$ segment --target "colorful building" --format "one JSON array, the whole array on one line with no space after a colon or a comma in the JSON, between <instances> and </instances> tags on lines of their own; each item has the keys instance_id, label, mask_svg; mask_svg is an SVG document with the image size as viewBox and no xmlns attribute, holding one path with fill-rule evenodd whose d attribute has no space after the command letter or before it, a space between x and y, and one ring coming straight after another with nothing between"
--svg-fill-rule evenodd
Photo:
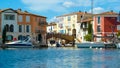
<instances>
[{"instance_id":1,"label":"colorful building","mask_svg":"<svg viewBox=\"0 0 120 68\"><path fill-rule=\"evenodd\" d=\"M94 41L99 42L103 41L106 42L111 40L117 33L120 29L120 22L117 21L118 13L112 12L114 11L108 11L110 12L105 12L98 14L94 15L94 24L93 22L94 28L93 26L94 32Z\"/></svg>"},{"instance_id":2,"label":"colorful building","mask_svg":"<svg viewBox=\"0 0 120 68\"><path fill-rule=\"evenodd\" d=\"M59 33L59 30L58 23L52 22L50 23L48 23L47 29L47 33L53 33L51 32L55 33Z\"/></svg>"},{"instance_id":3,"label":"colorful building","mask_svg":"<svg viewBox=\"0 0 120 68\"><path fill-rule=\"evenodd\" d=\"M38 41L44 43L46 43L46 29L47 31L46 27L47 25L46 21L46 17L37 15L35 14L30 13L26 11L22 11L21 9L16 10L9 8L8 9L0 10L0 34L2 37L2 32L4 27L6 26L7 34L7 38L5 38L9 41L18 40L22 40L26 38L26 36L30 36L33 40L37 42Z\"/></svg>"},{"instance_id":4,"label":"colorful building","mask_svg":"<svg viewBox=\"0 0 120 68\"><path fill-rule=\"evenodd\" d=\"M85 12L78 11L80 12L74 12L72 13L59 16L57 16L57 20L59 25L60 31L59 29L59 33L61 33L70 35L74 35L76 37L76 41L78 42L82 41L81 42L85 41L84 38L84 37L87 33L87 31L84 31L83 28L80 28L85 25L86 26L89 24L87 23L88 24L83 24L83 20L87 18L93 16L89 13Z\"/></svg>"}]
</instances>

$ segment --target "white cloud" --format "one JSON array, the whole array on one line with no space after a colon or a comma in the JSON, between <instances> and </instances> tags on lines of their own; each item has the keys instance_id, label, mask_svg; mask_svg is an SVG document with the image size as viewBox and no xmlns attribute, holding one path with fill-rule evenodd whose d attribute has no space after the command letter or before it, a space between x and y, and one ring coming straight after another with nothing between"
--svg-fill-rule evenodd
<instances>
[{"instance_id":1,"label":"white cloud","mask_svg":"<svg viewBox=\"0 0 120 68\"><path fill-rule=\"evenodd\" d=\"M41 11L45 12L45 11L49 12L47 11L61 12L66 12L70 10L74 10L72 9L77 7L78 9L78 7L84 9L82 8L87 8L91 6L91 0L22 0L22 1L27 7L29 9L33 11L39 12L39 11L43 12ZM112 4L113 5L114 2L114 4L118 4L119 6L120 1L118 0L93 0L94 2L93 6L98 8L94 8L94 12L97 13L98 13L104 10L102 7L101 9L102 5L103 7L107 7L104 9L108 8L109 6L111 7L109 8L113 8L117 5L114 6L110 6L109 4L109 3L113 3ZM97 6L101 6L99 7Z\"/></svg>"},{"instance_id":2,"label":"white cloud","mask_svg":"<svg viewBox=\"0 0 120 68\"><path fill-rule=\"evenodd\" d=\"M79 7L85 6L89 6L90 4L90 0L82 1L84 0L70 0L72 1L68 0L64 1L66 0L22 0L22 1L27 7L28 8L31 10L36 11L50 11L48 10L54 11L58 11L56 12L63 10L61 11L66 11L67 8L73 7L77 7L81 6Z\"/></svg>"},{"instance_id":3,"label":"white cloud","mask_svg":"<svg viewBox=\"0 0 120 68\"><path fill-rule=\"evenodd\" d=\"M75 5L74 2L68 1L67 1L63 3L63 6L68 7L68 8L74 6Z\"/></svg>"},{"instance_id":4,"label":"white cloud","mask_svg":"<svg viewBox=\"0 0 120 68\"><path fill-rule=\"evenodd\" d=\"M60 6L58 4L62 1L58 0L49 0L51 1L47 0L22 0L23 3L26 4L29 9L37 11L45 11L53 9L54 10L58 7Z\"/></svg>"},{"instance_id":5,"label":"white cloud","mask_svg":"<svg viewBox=\"0 0 120 68\"><path fill-rule=\"evenodd\" d=\"M95 7L97 8L93 8L93 13L96 14L100 13L105 11L105 9L100 7ZM91 13L91 10L88 11Z\"/></svg>"},{"instance_id":6,"label":"white cloud","mask_svg":"<svg viewBox=\"0 0 120 68\"><path fill-rule=\"evenodd\" d=\"M57 19L55 15L54 17L49 20L48 22L57 22Z\"/></svg>"}]
</instances>

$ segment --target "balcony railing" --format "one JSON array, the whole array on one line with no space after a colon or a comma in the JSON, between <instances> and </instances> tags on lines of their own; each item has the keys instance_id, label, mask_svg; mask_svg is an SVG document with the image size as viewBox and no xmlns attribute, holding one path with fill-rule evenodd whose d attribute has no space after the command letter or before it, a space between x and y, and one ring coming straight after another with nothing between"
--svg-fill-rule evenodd
<instances>
[{"instance_id":1,"label":"balcony railing","mask_svg":"<svg viewBox=\"0 0 120 68\"><path fill-rule=\"evenodd\" d=\"M48 23L44 21L41 22L41 20L38 24L42 26L44 25L48 25Z\"/></svg>"}]
</instances>

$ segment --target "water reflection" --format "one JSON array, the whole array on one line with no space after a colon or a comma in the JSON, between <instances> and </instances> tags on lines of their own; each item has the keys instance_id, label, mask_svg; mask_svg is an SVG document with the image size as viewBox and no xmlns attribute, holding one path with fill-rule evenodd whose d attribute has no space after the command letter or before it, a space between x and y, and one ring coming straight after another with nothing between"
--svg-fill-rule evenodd
<instances>
[{"instance_id":1,"label":"water reflection","mask_svg":"<svg viewBox=\"0 0 120 68\"><path fill-rule=\"evenodd\" d=\"M4 50L0 50L0 66L1 66L0 68L118 68L120 64L120 50L116 49L111 50L101 49L84 49L68 48L45 48L43 49L12 49Z\"/></svg>"}]
</instances>

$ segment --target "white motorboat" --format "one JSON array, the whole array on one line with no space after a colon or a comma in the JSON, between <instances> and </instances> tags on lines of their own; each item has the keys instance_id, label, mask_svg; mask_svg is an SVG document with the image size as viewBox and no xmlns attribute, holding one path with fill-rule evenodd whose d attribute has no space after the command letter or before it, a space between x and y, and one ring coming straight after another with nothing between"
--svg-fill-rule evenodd
<instances>
[{"instance_id":1,"label":"white motorboat","mask_svg":"<svg viewBox=\"0 0 120 68\"><path fill-rule=\"evenodd\" d=\"M116 47L119 48L120 48L120 43L116 43Z\"/></svg>"},{"instance_id":2,"label":"white motorboat","mask_svg":"<svg viewBox=\"0 0 120 68\"><path fill-rule=\"evenodd\" d=\"M5 44L7 47L12 47L10 48L14 47L12 48L16 47L14 48L25 47L33 47L31 40L31 38L29 37L27 38L26 39L22 41L22 40L10 42Z\"/></svg>"}]
</instances>

